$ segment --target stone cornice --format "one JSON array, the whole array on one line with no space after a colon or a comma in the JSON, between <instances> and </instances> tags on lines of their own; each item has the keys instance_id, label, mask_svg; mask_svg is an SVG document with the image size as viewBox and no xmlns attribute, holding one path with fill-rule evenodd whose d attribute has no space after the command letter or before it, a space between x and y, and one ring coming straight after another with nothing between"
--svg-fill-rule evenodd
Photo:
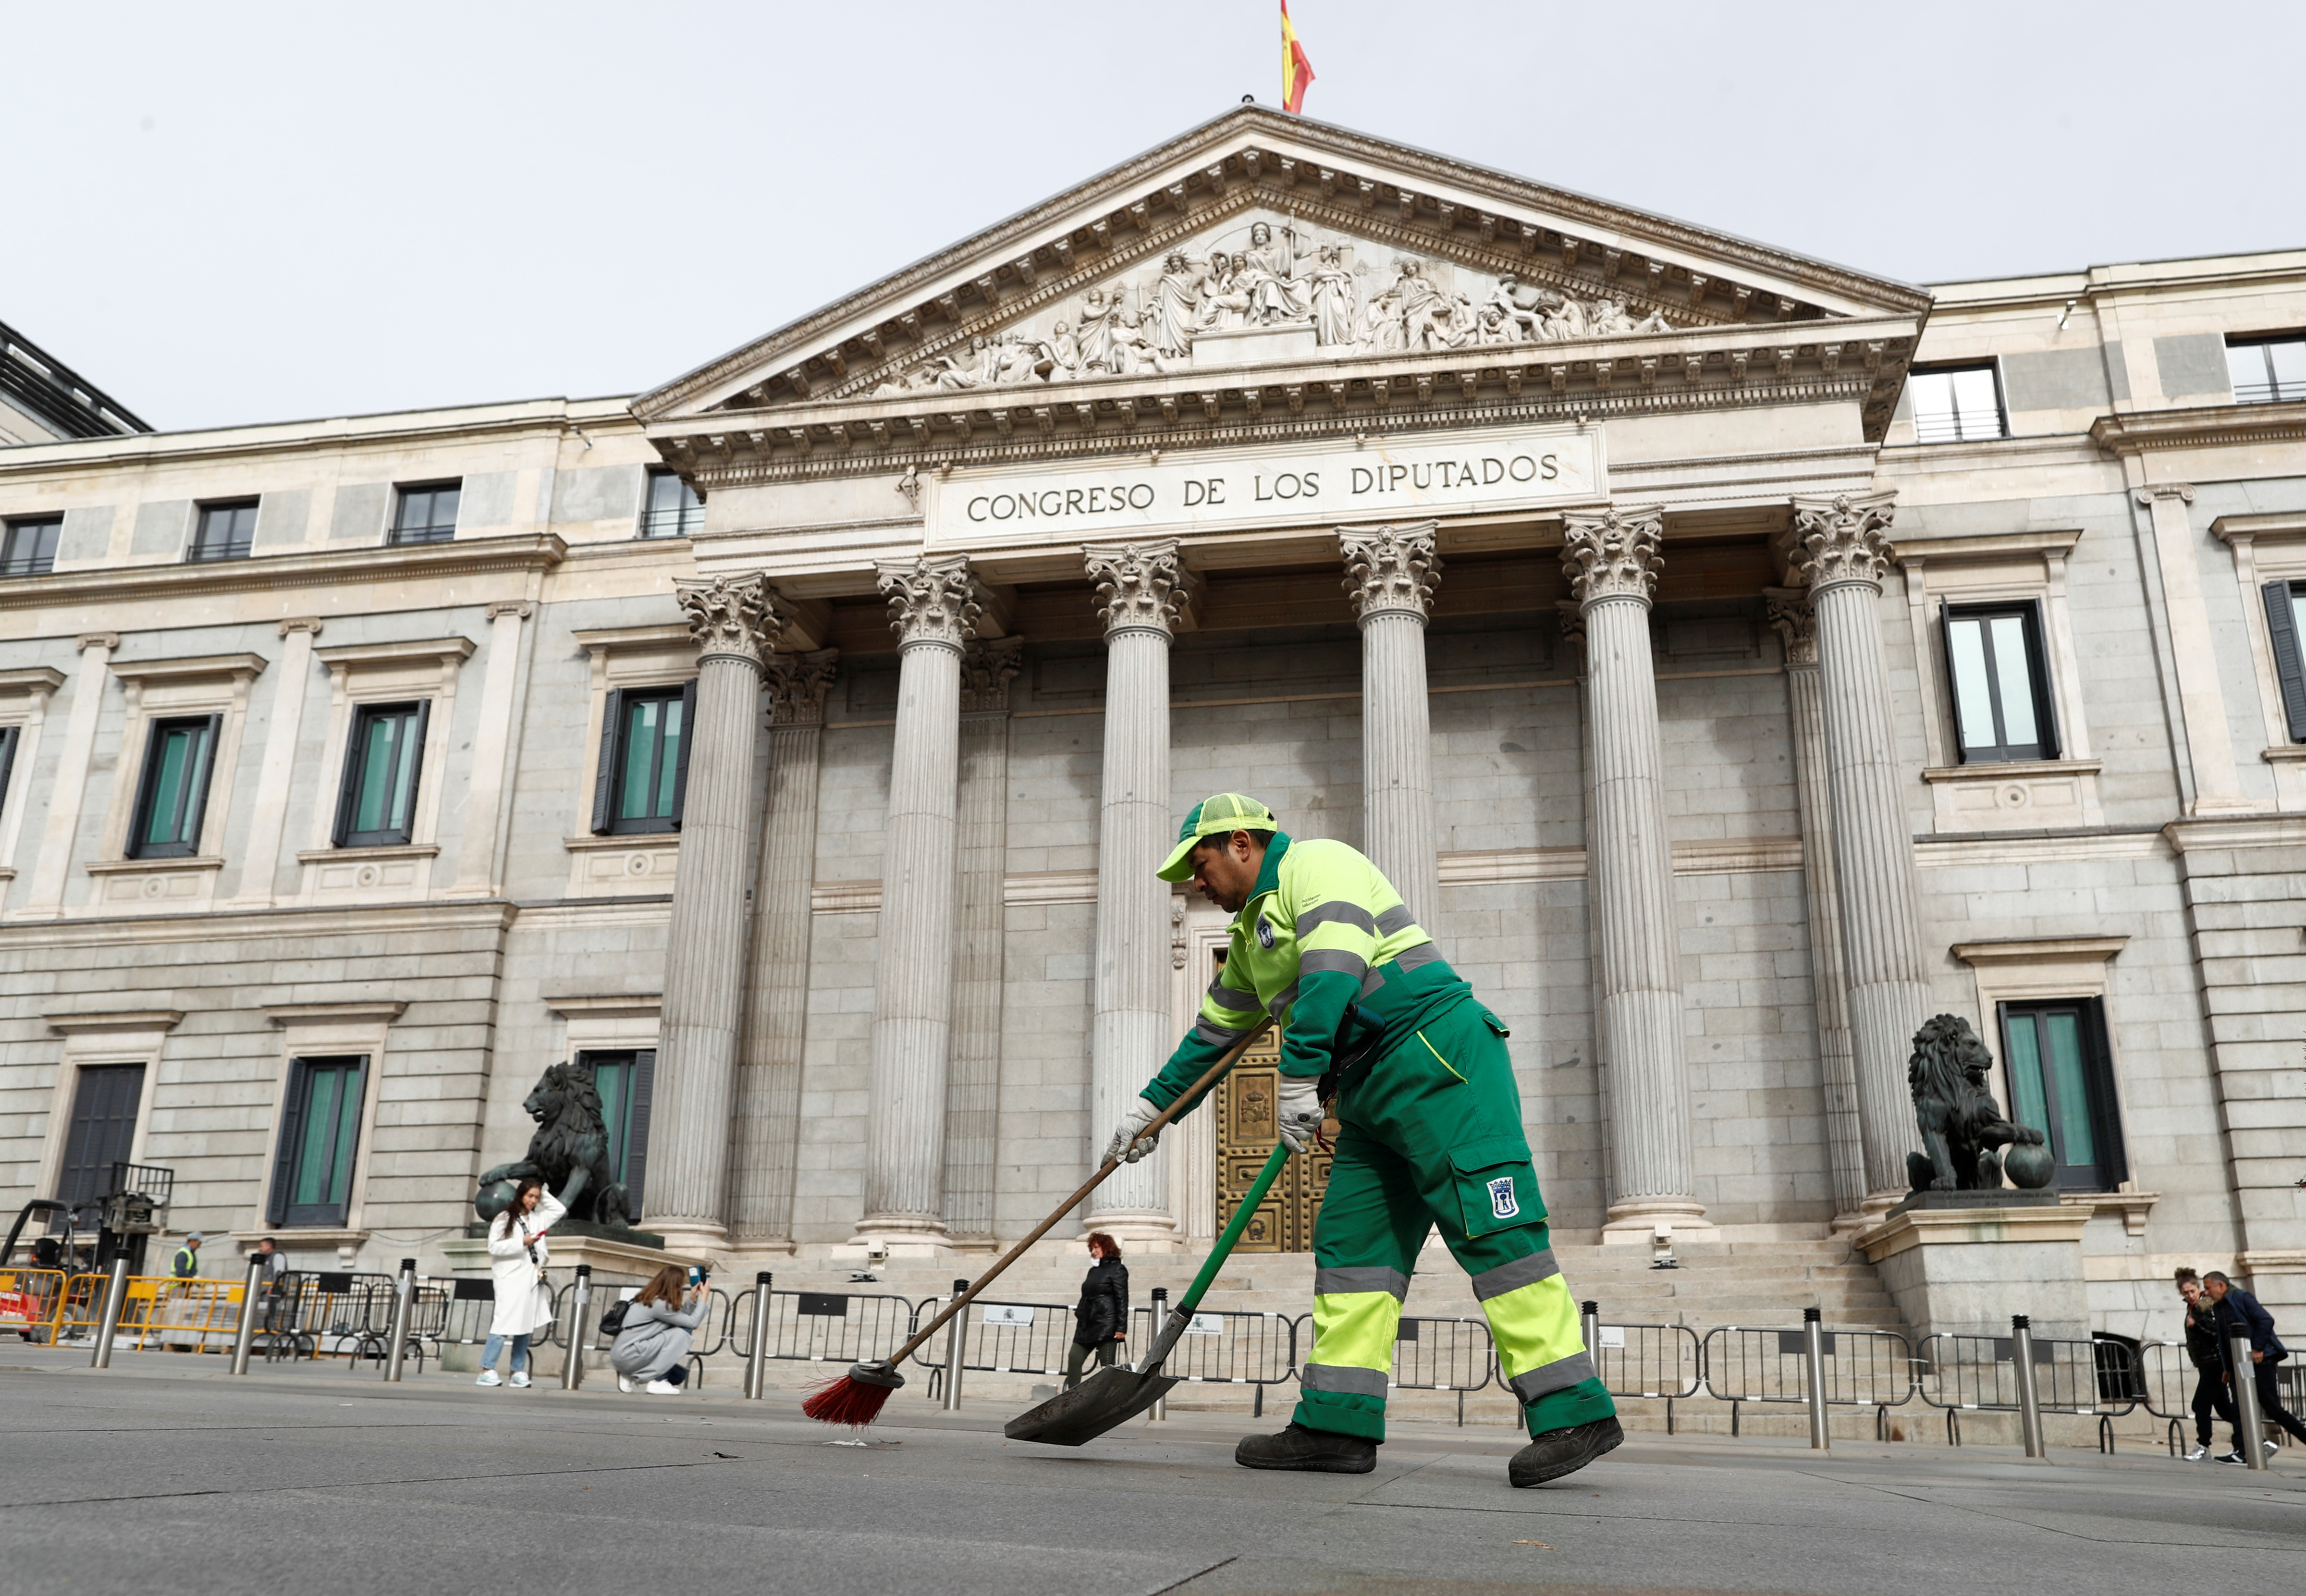
<instances>
[{"instance_id":1,"label":"stone cornice","mask_svg":"<svg viewBox=\"0 0 2306 1596\"><path fill-rule=\"evenodd\" d=\"M546 533L436 543L253 557L247 559L71 570L48 575L0 579L0 609L20 611L93 606L157 597L188 599L209 595L509 572L549 572L567 556L567 544L556 534Z\"/></svg>"},{"instance_id":2,"label":"stone cornice","mask_svg":"<svg viewBox=\"0 0 2306 1596\"><path fill-rule=\"evenodd\" d=\"M185 1015L184 1011L154 1009L107 1011L48 1014L42 1016L51 1030L64 1035L112 1031L167 1031L179 1024Z\"/></svg>"},{"instance_id":3,"label":"stone cornice","mask_svg":"<svg viewBox=\"0 0 2306 1596\"><path fill-rule=\"evenodd\" d=\"M1097 379L1068 383L919 392L658 420L648 432L662 457L703 490L763 482L1112 453L1352 436L1375 432L1844 401L1863 407L1865 437L1876 443L1886 431L1919 326L1909 318L1740 327L1587 340Z\"/></svg>"},{"instance_id":4,"label":"stone cornice","mask_svg":"<svg viewBox=\"0 0 2306 1596\"><path fill-rule=\"evenodd\" d=\"M147 661L109 661L110 672L124 681L144 685L158 682L229 679L243 682L262 672L268 662L263 656L249 653Z\"/></svg>"},{"instance_id":5,"label":"stone cornice","mask_svg":"<svg viewBox=\"0 0 2306 1596\"><path fill-rule=\"evenodd\" d=\"M850 345L878 364L896 319L939 313L939 331L961 331L1010 299L1012 285L1030 294L1045 272L1058 278L1107 270L1123 246L1177 217L1209 213L1230 194L1261 193L1307 214L1324 202L1346 206L1364 230L1390 210L1420 233L1414 247L1441 254L1460 239L1519 246L1526 257L1589 258L1602 275L1644 282L1675 269L1756 277L1747 294L1795 292L1840 301L1843 315L1871 307L1918 317L1932 303L1925 291L1263 107L1250 105L1227 113L640 397L634 410L648 420L703 405L749 375L758 382L831 355L833 372L842 375ZM920 342L900 332L910 359Z\"/></svg>"},{"instance_id":6,"label":"stone cornice","mask_svg":"<svg viewBox=\"0 0 2306 1596\"><path fill-rule=\"evenodd\" d=\"M2257 444L2306 440L2306 400L2274 404L2238 405L2126 413L2103 416L2091 426L2089 437L2106 455L2116 457L2170 449Z\"/></svg>"}]
</instances>

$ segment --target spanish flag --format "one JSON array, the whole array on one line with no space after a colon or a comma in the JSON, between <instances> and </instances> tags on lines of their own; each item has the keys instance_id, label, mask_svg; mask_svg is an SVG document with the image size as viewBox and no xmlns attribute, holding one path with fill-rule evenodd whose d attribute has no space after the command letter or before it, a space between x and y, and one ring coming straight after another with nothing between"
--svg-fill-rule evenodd
<instances>
[{"instance_id":1,"label":"spanish flag","mask_svg":"<svg viewBox=\"0 0 2306 1596\"><path fill-rule=\"evenodd\" d=\"M1305 91L1314 79L1314 72L1293 26L1287 10L1286 0L1280 1L1283 54L1282 69L1283 103L1285 110L1293 114L1301 112Z\"/></svg>"}]
</instances>

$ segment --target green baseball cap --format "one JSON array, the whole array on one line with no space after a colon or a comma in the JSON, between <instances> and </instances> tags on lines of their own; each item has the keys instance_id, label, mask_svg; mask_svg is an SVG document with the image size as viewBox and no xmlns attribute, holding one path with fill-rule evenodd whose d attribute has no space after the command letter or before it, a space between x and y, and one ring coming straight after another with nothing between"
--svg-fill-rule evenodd
<instances>
[{"instance_id":1,"label":"green baseball cap","mask_svg":"<svg viewBox=\"0 0 2306 1596\"><path fill-rule=\"evenodd\" d=\"M1160 880L1174 883L1190 879L1193 874L1191 858L1194 845L1203 837L1228 834L1235 831L1278 831L1278 822L1269 809L1257 800L1239 794L1226 793L1206 798L1191 811L1180 829L1178 844L1157 874Z\"/></svg>"}]
</instances>

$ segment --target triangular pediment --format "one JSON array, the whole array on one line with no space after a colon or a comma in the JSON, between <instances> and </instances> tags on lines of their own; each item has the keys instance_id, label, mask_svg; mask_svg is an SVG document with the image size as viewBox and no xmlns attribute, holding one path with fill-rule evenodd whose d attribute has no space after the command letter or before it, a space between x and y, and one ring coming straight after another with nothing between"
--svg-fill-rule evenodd
<instances>
[{"instance_id":1,"label":"triangular pediment","mask_svg":"<svg viewBox=\"0 0 2306 1596\"><path fill-rule=\"evenodd\" d=\"M747 437L764 452L788 438L805 454L825 426L845 441L852 426L884 440L901 412L944 405L1009 406L1080 413L1089 426L1123 392L1147 389L1145 407L1176 408L1153 391L1208 386L1215 373L1301 371L1311 382L1402 363L1404 387L1436 362L1507 362L1518 394L1521 369L1590 373L1595 351L1620 339L1644 346L1642 381L1686 363L1694 381L1706 360L1743 383L1752 353L1789 371L1795 350L1834 371L1844 322L1877 367L1890 324L1886 345L1898 369L1930 300L1920 289L1257 107L1243 107L641 397L633 408L655 433L683 421ZM1696 356L1660 354L1655 339L1707 334Z\"/></svg>"}]
</instances>

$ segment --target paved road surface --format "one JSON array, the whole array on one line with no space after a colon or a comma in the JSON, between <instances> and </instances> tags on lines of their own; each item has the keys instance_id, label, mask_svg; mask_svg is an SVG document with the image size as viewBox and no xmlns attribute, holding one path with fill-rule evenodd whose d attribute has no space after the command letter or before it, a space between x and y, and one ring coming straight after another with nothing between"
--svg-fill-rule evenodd
<instances>
[{"instance_id":1,"label":"paved road surface","mask_svg":"<svg viewBox=\"0 0 2306 1596\"><path fill-rule=\"evenodd\" d=\"M1078 1452L1004 1442L993 1408L941 1415L911 1389L893 1401L871 1448L833 1447L787 1393L751 1404L723 1390L672 1398L473 1387L468 1378L428 1374L391 1388L371 1377L263 1369L235 1382L213 1361L124 1354L108 1374L80 1369L85 1354L0 1349L0 1586L27 1592L415 1592L568 1593L903 1592L903 1596L1246 1596L1250 1593L1770 1592L1950 1596L1983 1588L2098 1596L2214 1588L2223 1596L2306 1591L2306 1466L2285 1456L2270 1473L2073 1451L2046 1467L1999 1448L1840 1445L1828 1455L1767 1440L1636 1438L1603 1463L1545 1489L1514 1491L1503 1479L1516 1438L1499 1429L1402 1426L1367 1477L1252 1473L1229 1461L1239 1423L1206 1415L1140 1423Z\"/></svg>"}]
</instances>

